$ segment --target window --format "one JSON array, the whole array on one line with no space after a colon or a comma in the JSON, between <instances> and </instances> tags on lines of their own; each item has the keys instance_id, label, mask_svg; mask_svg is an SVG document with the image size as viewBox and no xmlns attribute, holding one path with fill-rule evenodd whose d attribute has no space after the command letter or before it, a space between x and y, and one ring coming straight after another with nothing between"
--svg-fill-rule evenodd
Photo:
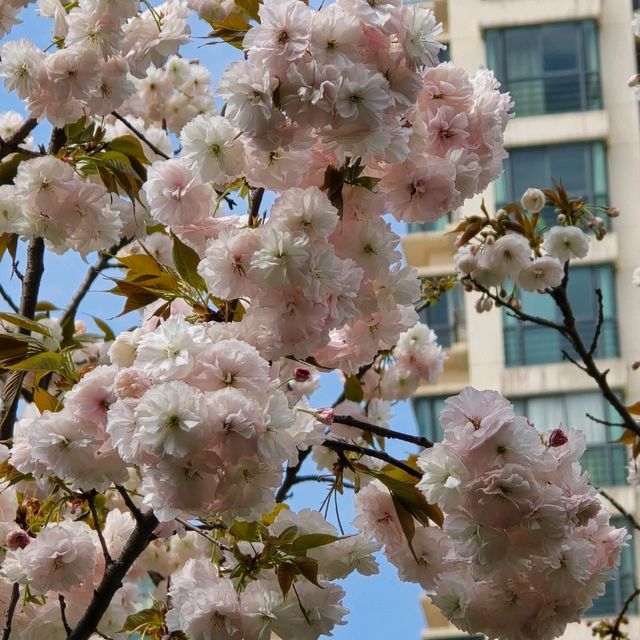
<instances>
[{"instance_id":1,"label":"window","mask_svg":"<svg viewBox=\"0 0 640 640\"><path fill-rule=\"evenodd\" d=\"M486 31L487 61L488 67L493 70L515 101L516 116L529 116L553 113L601 109L602 105L599 71L599 59L596 22L589 20L581 22L566 22L502 29L490 29Z\"/></svg>"},{"instance_id":2,"label":"window","mask_svg":"<svg viewBox=\"0 0 640 640\"><path fill-rule=\"evenodd\" d=\"M617 615L626 599L635 589L635 562L632 538L622 552L619 573L615 579L605 583L605 593L598 599L594 603L585 615L589 617L601 617L611 615ZM611 518L611 525L618 527L626 527L632 537L633 531L626 518ZM632 615L638 614L638 602L635 598L627 612Z\"/></svg>"},{"instance_id":3,"label":"window","mask_svg":"<svg viewBox=\"0 0 640 640\"><path fill-rule=\"evenodd\" d=\"M439 416L445 405L446 396L424 396L413 398L412 403L417 422L420 435L427 438L433 442L438 442L442 440L444 434L440 425Z\"/></svg>"},{"instance_id":4,"label":"window","mask_svg":"<svg viewBox=\"0 0 640 640\"><path fill-rule=\"evenodd\" d=\"M443 215L435 220L427 222L412 222L408 223L407 228L408 233L425 232L444 231L447 226L452 220L452 214L450 212Z\"/></svg>"},{"instance_id":5,"label":"window","mask_svg":"<svg viewBox=\"0 0 640 640\"><path fill-rule=\"evenodd\" d=\"M611 265L598 265L572 268L568 289L568 296L575 315L577 329L586 345L590 344L595 331L598 315L598 307L594 289L600 288L603 295L603 323L595 356L599 358L610 358L619 356L614 275ZM563 349L575 357L574 353L566 339L553 329L515 319L504 309L503 316L504 353L506 366L536 365L554 362L561 362ZM521 296L524 311L530 314L561 322L561 315L550 295L522 291Z\"/></svg>"},{"instance_id":6,"label":"window","mask_svg":"<svg viewBox=\"0 0 640 640\"><path fill-rule=\"evenodd\" d=\"M616 413L599 392L588 392L560 395L553 395L514 399L513 403L516 414L524 415L535 424L540 432L560 426L577 429L584 432L587 443L587 449L581 461L583 468L589 470L591 483L597 486L613 486L625 484L627 454L625 445L609 443L622 435L623 429L618 427L606 427L589 419L587 413L599 419L611 422L620 421Z\"/></svg>"},{"instance_id":7,"label":"window","mask_svg":"<svg viewBox=\"0 0 640 640\"><path fill-rule=\"evenodd\" d=\"M463 289L459 284L441 295L435 304L424 309L420 313L420 320L426 324L437 334L438 342L442 347L449 347L453 344L466 341L466 320Z\"/></svg>"},{"instance_id":8,"label":"window","mask_svg":"<svg viewBox=\"0 0 640 640\"><path fill-rule=\"evenodd\" d=\"M509 202L518 202L528 187L550 188L554 181L560 181L572 197L581 197L587 204L608 206L608 193L605 145L598 141L511 149L509 157L504 165L504 172L496 182L496 206L500 208ZM544 222L548 225L555 221L556 214L552 208L546 208L543 212Z\"/></svg>"}]
</instances>

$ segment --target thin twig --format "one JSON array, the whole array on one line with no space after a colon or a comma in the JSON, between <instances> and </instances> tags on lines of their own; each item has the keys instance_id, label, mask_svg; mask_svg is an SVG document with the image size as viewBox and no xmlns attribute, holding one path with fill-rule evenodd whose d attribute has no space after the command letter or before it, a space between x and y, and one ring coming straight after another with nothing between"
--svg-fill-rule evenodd
<instances>
[{"instance_id":1,"label":"thin twig","mask_svg":"<svg viewBox=\"0 0 640 640\"><path fill-rule=\"evenodd\" d=\"M333 422L347 425L376 435L404 441L425 448L429 448L433 446L433 442L424 437L407 434L376 425L371 424L347 415L336 415Z\"/></svg>"},{"instance_id":2,"label":"thin twig","mask_svg":"<svg viewBox=\"0 0 640 640\"><path fill-rule=\"evenodd\" d=\"M625 517L632 527L636 529L636 530L640 530L640 525L633 515L628 512L623 506L604 489L598 488L598 492L614 507L619 511L621 515Z\"/></svg>"},{"instance_id":3,"label":"thin twig","mask_svg":"<svg viewBox=\"0 0 640 640\"><path fill-rule=\"evenodd\" d=\"M316 482L321 483L334 484L336 480L335 476L324 476L317 474L313 475L305 475L296 477L293 484L297 484L305 482ZM343 481L342 485L346 488L351 489L356 488L350 483Z\"/></svg>"},{"instance_id":4,"label":"thin twig","mask_svg":"<svg viewBox=\"0 0 640 640\"><path fill-rule=\"evenodd\" d=\"M574 358L564 349L562 349L561 352L563 359L567 360L573 364L578 368L588 374L588 370L585 366L581 364Z\"/></svg>"},{"instance_id":5,"label":"thin twig","mask_svg":"<svg viewBox=\"0 0 640 640\"><path fill-rule=\"evenodd\" d=\"M600 419L587 412L585 413L586 417L597 423L610 427L625 427L625 423L619 422L612 422L605 420Z\"/></svg>"},{"instance_id":6,"label":"thin twig","mask_svg":"<svg viewBox=\"0 0 640 640\"><path fill-rule=\"evenodd\" d=\"M59 599L61 618L67 636L68 638L72 630L67 620L66 615L66 607L67 607L65 599L63 595L59 593L58 599Z\"/></svg>"},{"instance_id":7,"label":"thin twig","mask_svg":"<svg viewBox=\"0 0 640 640\"><path fill-rule=\"evenodd\" d=\"M625 601L621 610L616 619L611 631L611 640L621 640L624 636L620 632L620 627L622 623L624 617L629 607L633 601L640 593L640 588L636 587L633 592L629 595Z\"/></svg>"},{"instance_id":8,"label":"thin twig","mask_svg":"<svg viewBox=\"0 0 640 640\"><path fill-rule=\"evenodd\" d=\"M19 313L19 308L17 304L13 300L9 293L3 288L0 283L0 295L7 303L10 307L15 313Z\"/></svg>"},{"instance_id":9,"label":"thin twig","mask_svg":"<svg viewBox=\"0 0 640 640\"><path fill-rule=\"evenodd\" d=\"M110 112L114 117L120 121L130 130L143 142L156 154L167 160L171 157L165 153L161 150L155 145L140 131L135 127L125 118L115 111Z\"/></svg>"},{"instance_id":10,"label":"thin twig","mask_svg":"<svg viewBox=\"0 0 640 640\"><path fill-rule=\"evenodd\" d=\"M414 468L384 452L383 452L341 441L327 439L322 442L322 445L335 451L350 451L382 460L405 471L410 475L418 479L422 479L422 474Z\"/></svg>"},{"instance_id":11,"label":"thin twig","mask_svg":"<svg viewBox=\"0 0 640 640\"><path fill-rule=\"evenodd\" d=\"M192 531L198 534L203 537L208 541L220 549L224 551L231 551L230 548L219 541L215 539L200 528L179 517L174 518L174 520L179 523L187 529Z\"/></svg>"},{"instance_id":12,"label":"thin twig","mask_svg":"<svg viewBox=\"0 0 640 640\"><path fill-rule=\"evenodd\" d=\"M283 502L288 496L290 490L296 482L296 478L298 473L307 457L311 454L312 448L310 447L305 450L299 452L297 464L291 467L287 467L283 481L275 496L275 501L279 503Z\"/></svg>"},{"instance_id":13,"label":"thin twig","mask_svg":"<svg viewBox=\"0 0 640 640\"><path fill-rule=\"evenodd\" d=\"M131 240L127 238L122 238L119 242L106 251L100 252L99 257L95 264L90 266L84 279L63 313L59 324L63 328L70 322L74 320L79 307L90 288L100 273L109 267L110 259Z\"/></svg>"},{"instance_id":14,"label":"thin twig","mask_svg":"<svg viewBox=\"0 0 640 640\"><path fill-rule=\"evenodd\" d=\"M20 592L18 583L14 583L12 587L11 597L5 615L5 622L1 640L9 640L11 633L12 621L19 598Z\"/></svg>"},{"instance_id":15,"label":"thin twig","mask_svg":"<svg viewBox=\"0 0 640 640\"><path fill-rule=\"evenodd\" d=\"M135 505L125 487L119 485L115 485L116 490L120 493L127 507L134 517L137 522L140 522L144 520L144 513Z\"/></svg>"},{"instance_id":16,"label":"thin twig","mask_svg":"<svg viewBox=\"0 0 640 640\"><path fill-rule=\"evenodd\" d=\"M86 497L95 527L105 560L106 564L109 565L113 563L113 560L109 552L100 524L94 499L96 494L95 490L90 493Z\"/></svg>"}]
</instances>

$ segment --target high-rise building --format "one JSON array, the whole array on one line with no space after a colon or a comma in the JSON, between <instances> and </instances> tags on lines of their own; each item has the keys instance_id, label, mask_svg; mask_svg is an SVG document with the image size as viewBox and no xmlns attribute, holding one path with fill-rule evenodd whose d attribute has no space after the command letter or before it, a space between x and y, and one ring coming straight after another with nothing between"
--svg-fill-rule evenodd
<instances>
[{"instance_id":1,"label":"high-rise building","mask_svg":"<svg viewBox=\"0 0 640 640\"><path fill-rule=\"evenodd\" d=\"M608 235L600 242L593 242L588 257L573 265L570 292L579 328L588 341L592 336L598 312L594 289L601 288L604 298L604 321L597 354L601 370L609 369L608 382L628 403L640 400L640 371L634 373L630 363L640 359L640 290L632 285L632 272L640 262L640 138L638 105L627 86L628 77L637 72L636 50L630 22L640 0L436 0L429 3L444 26L443 40L449 47L444 56L470 72L480 64L490 67L514 98L516 116L507 127L506 144L510 155L501 178L482 195L490 211L506 202L518 201L526 187L550 187L553 180L561 180L571 195L582 197L587 203L619 207L622 216L610 221ZM421 433L434 440L440 439L438 417L445 398L470 385L483 389L497 389L542 429L561 425L584 430L588 444L583 463L591 472L592 483L606 490L632 514L640 516L636 490L625 484L627 452L624 446L608 444L618 437L620 429L604 427L586 417L586 413L616 423L616 416L601 396L593 380L562 357L563 338L553 331L514 320L500 308L479 315L473 308L478 296L463 294L459 286L423 313L423 319L437 332L441 343L449 349L449 359L437 384L420 387L413 402ZM454 236L442 234L458 217L479 211L480 197L435 223L410 226L403 242L408 262L424 276L439 276L453 273ZM633 542L624 552L619 576L607 584L606 592L587 613L587 618L615 617L639 577L640 537L636 530ZM451 627L431 604L424 602L429 626L422 633L423 639L469 638ZM533 294L522 299L526 311L554 317L550 297ZM563 637L572 640L593 638L586 625L571 625ZM640 638L639 606L632 604L630 637Z\"/></svg>"}]
</instances>

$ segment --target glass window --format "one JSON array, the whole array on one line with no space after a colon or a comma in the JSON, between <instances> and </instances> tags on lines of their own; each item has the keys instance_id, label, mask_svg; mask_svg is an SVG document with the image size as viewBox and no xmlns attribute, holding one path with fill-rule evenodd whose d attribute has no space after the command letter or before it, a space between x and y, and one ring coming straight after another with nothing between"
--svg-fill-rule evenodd
<instances>
[{"instance_id":1,"label":"glass window","mask_svg":"<svg viewBox=\"0 0 640 640\"><path fill-rule=\"evenodd\" d=\"M423 232L437 232L444 231L452 219L452 213L448 212L435 220L427 222L411 222L407 224L407 229L408 233Z\"/></svg>"},{"instance_id":2,"label":"glass window","mask_svg":"<svg viewBox=\"0 0 640 640\"><path fill-rule=\"evenodd\" d=\"M441 295L435 304L420 311L420 320L427 325L437 334L438 342L442 347L449 347L455 343L464 342L466 338L466 320L463 289L459 284Z\"/></svg>"},{"instance_id":3,"label":"glass window","mask_svg":"<svg viewBox=\"0 0 640 640\"><path fill-rule=\"evenodd\" d=\"M605 592L586 613L586 617L601 617L611 615L617 615L621 609L626 598L634 591L636 582L635 577L635 561L633 543L633 531L625 517L611 518L611 524L617 527L626 527L632 538L629 543L622 551L619 572L615 579L605 583ZM638 602L636 597L628 609L629 614L633 615L638 613Z\"/></svg>"},{"instance_id":4,"label":"glass window","mask_svg":"<svg viewBox=\"0 0 640 640\"><path fill-rule=\"evenodd\" d=\"M438 442L442 440L444 434L440 424L439 416L445 405L444 404L447 396L425 396L421 397L414 397L412 402L420 435L427 438L433 442Z\"/></svg>"},{"instance_id":5,"label":"glass window","mask_svg":"<svg viewBox=\"0 0 640 640\"><path fill-rule=\"evenodd\" d=\"M552 187L554 181L561 181L570 196L582 198L589 205L608 206L608 195L605 145L599 141L511 149L504 165L504 171L496 183L496 205L498 209L510 202L518 202L526 189L533 186L541 188ZM546 226L555 222L556 214L552 208L546 208L543 212L543 220Z\"/></svg>"},{"instance_id":6,"label":"glass window","mask_svg":"<svg viewBox=\"0 0 640 640\"><path fill-rule=\"evenodd\" d=\"M513 404L517 414L526 416L540 432L560 426L581 430L585 434L587 449L581 460L583 468L589 470L591 483L598 486L614 486L626 484L626 474L627 451L625 445L609 443L622 435L623 429L619 427L606 427L588 418L587 413L598 419L613 422L619 421L618 415L598 391L571 394L542 396L514 399Z\"/></svg>"},{"instance_id":7,"label":"glass window","mask_svg":"<svg viewBox=\"0 0 640 640\"><path fill-rule=\"evenodd\" d=\"M502 29L490 29L486 31L487 63L514 98L516 116L529 116L550 113L602 109L599 70L599 59L596 22L590 20L581 22L566 22Z\"/></svg>"},{"instance_id":8,"label":"glass window","mask_svg":"<svg viewBox=\"0 0 640 640\"><path fill-rule=\"evenodd\" d=\"M594 289L600 288L603 295L603 324L595 356L599 358L617 357L619 353L617 326L617 308L615 296L613 268L609 265L574 267L571 271L568 289L569 300L575 311L577 329L586 345L590 344L594 334L598 317L598 307ZM504 310L503 315L503 328L506 366L536 365L553 362L561 362L563 358L562 349L576 357L567 340L553 329L527 322L519 321ZM524 312L558 322L562 321L560 312L549 295L522 291L521 296Z\"/></svg>"}]
</instances>

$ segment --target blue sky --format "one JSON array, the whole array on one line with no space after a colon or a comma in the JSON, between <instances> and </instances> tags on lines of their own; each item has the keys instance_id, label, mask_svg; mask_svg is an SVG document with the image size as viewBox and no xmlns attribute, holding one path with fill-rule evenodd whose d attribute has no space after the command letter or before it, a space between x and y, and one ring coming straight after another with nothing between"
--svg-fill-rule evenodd
<instances>
[{"instance_id":1,"label":"blue sky","mask_svg":"<svg viewBox=\"0 0 640 640\"><path fill-rule=\"evenodd\" d=\"M380 575L365 577L355 574L342 583L347 593L345 604L351 611L347 625L335 629L333 636L338 640L399 638L403 640L418 639L424 624L419 603L420 589L417 585L399 582L394 568L379 553ZM63 307L83 278L88 266L78 256L69 252L62 256L47 254L40 298ZM215 83L228 63L239 57L239 52L228 45L202 46L203 40L194 39L192 43L182 50L184 57L197 58L212 71ZM107 319L116 316L122 307L123 299L103 292L110 287L108 280L100 277L86 298L78 317L90 323L89 314ZM25 21L3 40L24 37L45 48L49 43L49 22L36 16L33 9L29 9L20 16ZM289 505L296 510L306 507L318 508L326 494L326 485L306 483L297 486ZM328 375L312 400L313 405L318 407L330 405L342 389L336 375ZM395 405L392 428L414 434L417 428L410 404L406 402ZM9 260L5 257L0 264L0 283L18 298L18 280L12 276ZM353 518L353 498L348 492L339 499L340 518L345 527ZM0 109L17 111L27 115L22 102L0 89ZM124 330L136 324L138 318L131 314L125 317L108 320L116 331ZM403 458L414 451L406 444L393 442L388 445L388 452ZM194 20L192 24L192 36L205 36L208 25ZM47 142L46 125L41 125L35 132L37 142ZM403 233L403 225L392 223L394 231ZM0 298L0 309L7 309ZM335 522L335 517L330 511L329 518ZM89 264L94 256L89 256Z\"/></svg>"}]
</instances>

